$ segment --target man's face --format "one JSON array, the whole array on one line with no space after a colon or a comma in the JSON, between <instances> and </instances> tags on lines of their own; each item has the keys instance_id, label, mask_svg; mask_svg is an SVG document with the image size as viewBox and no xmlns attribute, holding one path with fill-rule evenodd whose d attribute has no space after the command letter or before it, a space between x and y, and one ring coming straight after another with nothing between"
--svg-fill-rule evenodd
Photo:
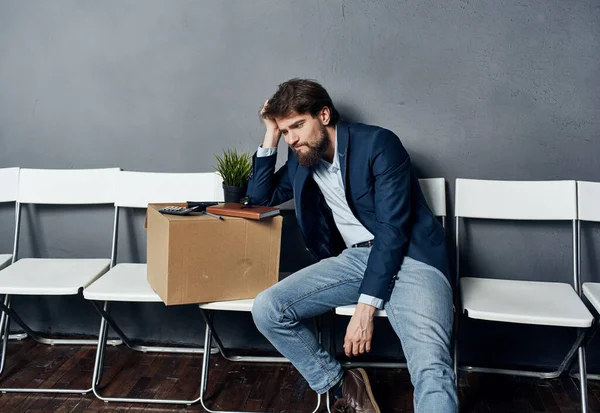
<instances>
[{"instance_id":1,"label":"man's face","mask_svg":"<svg viewBox=\"0 0 600 413\"><path fill-rule=\"evenodd\" d=\"M310 167L316 165L328 148L329 144L327 137L326 127L318 117L313 117L309 114L301 114L293 113L288 116L283 118L276 118L275 120L279 128L282 133L286 143L290 146L297 156L300 164L304 167Z\"/></svg>"}]
</instances>

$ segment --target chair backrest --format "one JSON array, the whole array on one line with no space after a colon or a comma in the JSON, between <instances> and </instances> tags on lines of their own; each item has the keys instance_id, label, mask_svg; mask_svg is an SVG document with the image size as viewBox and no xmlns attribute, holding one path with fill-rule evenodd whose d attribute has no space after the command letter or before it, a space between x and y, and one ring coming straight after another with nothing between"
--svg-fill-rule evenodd
<instances>
[{"instance_id":1,"label":"chair backrest","mask_svg":"<svg viewBox=\"0 0 600 413\"><path fill-rule=\"evenodd\" d=\"M584 221L589 221L600 222L600 182L594 182L578 181L577 184L578 210L578 219Z\"/></svg>"},{"instance_id":2,"label":"chair backrest","mask_svg":"<svg viewBox=\"0 0 600 413\"><path fill-rule=\"evenodd\" d=\"M121 171L118 175L118 179L115 206L119 207L146 208L149 203L183 202L190 201L223 201L222 177L215 173L162 173Z\"/></svg>"},{"instance_id":3,"label":"chair backrest","mask_svg":"<svg viewBox=\"0 0 600 413\"><path fill-rule=\"evenodd\" d=\"M419 179L419 183L428 205L436 217L445 217L447 213L446 203L445 178L429 178L427 179Z\"/></svg>"},{"instance_id":4,"label":"chair backrest","mask_svg":"<svg viewBox=\"0 0 600 413\"><path fill-rule=\"evenodd\" d=\"M0 168L0 203L9 202L15 202L17 198L18 188L19 172L19 168Z\"/></svg>"},{"instance_id":5,"label":"chair backrest","mask_svg":"<svg viewBox=\"0 0 600 413\"><path fill-rule=\"evenodd\" d=\"M466 218L501 219L518 220L573 220L577 219L576 181L504 181L461 179L457 179L455 191L455 216Z\"/></svg>"},{"instance_id":6,"label":"chair backrest","mask_svg":"<svg viewBox=\"0 0 600 413\"><path fill-rule=\"evenodd\" d=\"M116 178L120 168L91 169L71 169L67 170L51 169L33 169L21 168L19 178L17 201L21 203L67 205L104 204L112 204L115 200L115 192Z\"/></svg>"},{"instance_id":7,"label":"chair backrest","mask_svg":"<svg viewBox=\"0 0 600 413\"><path fill-rule=\"evenodd\" d=\"M456 272L457 282L460 277L461 240L464 235L460 223L461 218L473 218L507 220L522 220L551 221L568 220L572 221L573 249L573 285L576 291L581 291L581 284L577 267L576 223L577 215L576 181L506 181L457 179L455 189L455 224Z\"/></svg>"}]
</instances>

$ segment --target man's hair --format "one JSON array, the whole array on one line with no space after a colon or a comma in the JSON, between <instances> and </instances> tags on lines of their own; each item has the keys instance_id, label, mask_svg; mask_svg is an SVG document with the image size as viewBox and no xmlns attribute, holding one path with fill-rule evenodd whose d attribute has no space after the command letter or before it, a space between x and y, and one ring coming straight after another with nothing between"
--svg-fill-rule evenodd
<instances>
[{"instance_id":1,"label":"man's hair","mask_svg":"<svg viewBox=\"0 0 600 413\"><path fill-rule=\"evenodd\" d=\"M301 114L309 113L311 116L316 117L324 107L328 107L330 111L330 120L329 125L333 125L339 122L340 117L326 89L314 80L294 78L287 81L279 85L277 91L269 100L265 111L262 115L268 118L278 118L285 117L294 112Z\"/></svg>"}]
</instances>

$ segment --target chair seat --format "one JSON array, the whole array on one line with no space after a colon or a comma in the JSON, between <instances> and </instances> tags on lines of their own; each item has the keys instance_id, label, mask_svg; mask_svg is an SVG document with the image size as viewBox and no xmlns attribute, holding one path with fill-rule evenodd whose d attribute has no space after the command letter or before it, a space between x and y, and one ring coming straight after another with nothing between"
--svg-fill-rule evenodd
<instances>
[{"instance_id":1,"label":"chair seat","mask_svg":"<svg viewBox=\"0 0 600 413\"><path fill-rule=\"evenodd\" d=\"M108 270L110 259L43 259L27 258L20 260L0 271L0 294L23 295L76 295L80 289L86 287Z\"/></svg>"},{"instance_id":2,"label":"chair seat","mask_svg":"<svg viewBox=\"0 0 600 413\"><path fill-rule=\"evenodd\" d=\"M348 316L352 316L353 315L356 308L356 305L349 305L347 306L337 307L334 312L338 315ZM377 310L374 314L375 317L387 317L387 314L385 310Z\"/></svg>"},{"instance_id":3,"label":"chair seat","mask_svg":"<svg viewBox=\"0 0 600 413\"><path fill-rule=\"evenodd\" d=\"M0 254L0 270L6 267L10 264L12 257L12 255L8 254Z\"/></svg>"},{"instance_id":4,"label":"chair seat","mask_svg":"<svg viewBox=\"0 0 600 413\"><path fill-rule=\"evenodd\" d=\"M237 300L221 301L199 304L199 308L207 310L226 311L251 312L254 303L254 299L241 299ZM286 272L280 272L279 279L284 279L292 273Z\"/></svg>"},{"instance_id":5,"label":"chair seat","mask_svg":"<svg viewBox=\"0 0 600 413\"><path fill-rule=\"evenodd\" d=\"M206 310L229 311L250 312L254 303L254 299L242 299L240 300L222 301L200 304L199 307Z\"/></svg>"},{"instance_id":6,"label":"chair seat","mask_svg":"<svg viewBox=\"0 0 600 413\"><path fill-rule=\"evenodd\" d=\"M147 264L140 264L125 263L116 265L104 275L84 290L83 294L85 298L89 300L108 301L141 302L162 302L161 298L154 291L147 281Z\"/></svg>"},{"instance_id":7,"label":"chair seat","mask_svg":"<svg viewBox=\"0 0 600 413\"><path fill-rule=\"evenodd\" d=\"M574 290L571 285L563 283L475 278L463 277L460 281L463 308L470 318L493 321L527 324L569 327L590 327L594 318Z\"/></svg>"},{"instance_id":8,"label":"chair seat","mask_svg":"<svg viewBox=\"0 0 600 413\"><path fill-rule=\"evenodd\" d=\"M582 290L584 294L596 310L600 312L600 283L587 282L583 284Z\"/></svg>"}]
</instances>

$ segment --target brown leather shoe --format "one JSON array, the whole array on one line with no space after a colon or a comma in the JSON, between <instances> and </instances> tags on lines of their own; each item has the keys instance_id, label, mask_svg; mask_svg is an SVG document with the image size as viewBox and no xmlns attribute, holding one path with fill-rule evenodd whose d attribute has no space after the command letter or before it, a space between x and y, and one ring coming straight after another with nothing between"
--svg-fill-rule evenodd
<instances>
[{"instance_id":1,"label":"brown leather shoe","mask_svg":"<svg viewBox=\"0 0 600 413\"><path fill-rule=\"evenodd\" d=\"M361 368L348 370L345 374L342 391L344 397L336 401L334 408L334 413L381 413L381 412L374 398L369 380L365 370Z\"/></svg>"}]
</instances>

